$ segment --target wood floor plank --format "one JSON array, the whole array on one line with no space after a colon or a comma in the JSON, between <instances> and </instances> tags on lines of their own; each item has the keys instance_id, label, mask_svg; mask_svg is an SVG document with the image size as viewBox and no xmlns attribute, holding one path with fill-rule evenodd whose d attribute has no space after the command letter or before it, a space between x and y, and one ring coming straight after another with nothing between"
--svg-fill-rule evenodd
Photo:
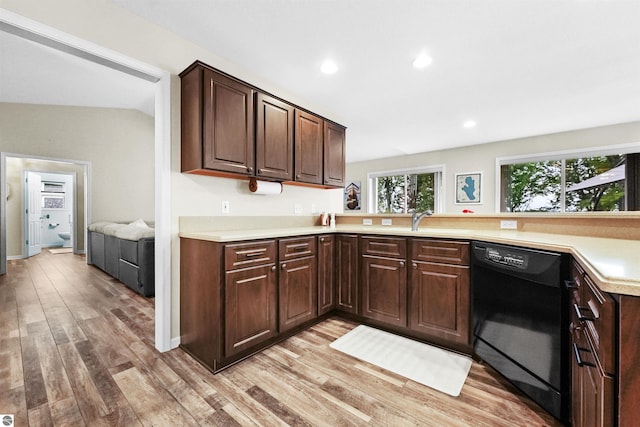
<instances>
[{"instance_id":1,"label":"wood floor plank","mask_svg":"<svg viewBox=\"0 0 640 427\"><path fill-rule=\"evenodd\" d=\"M319 425L328 421L336 425L359 425L359 418L348 411L340 411L336 409L334 402L323 399L318 399L319 390L307 386L303 381L290 375L290 373L272 366L267 367L256 359L249 364L244 365L242 371L237 372L256 382L265 390L277 400L284 402L291 412L296 413L312 425Z\"/></svg>"},{"instance_id":2,"label":"wood floor plank","mask_svg":"<svg viewBox=\"0 0 640 427\"><path fill-rule=\"evenodd\" d=\"M132 406L135 412L143 425L151 426L156 425L174 425L197 426L198 424L193 417L185 413L181 413L178 409L179 405L169 402L163 398L163 393L146 377L137 368L133 368L118 373L112 376Z\"/></svg>"},{"instance_id":3,"label":"wood floor plank","mask_svg":"<svg viewBox=\"0 0 640 427\"><path fill-rule=\"evenodd\" d=\"M57 345L70 382L74 391L79 409L85 423L90 424L100 419L104 416L110 413L107 407L95 385L92 381L89 373L73 343Z\"/></svg>"},{"instance_id":4,"label":"wood floor plank","mask_svg":"<svg viewBox=\"0 0 640 427\"><path fill-rule=\"evenodd\" d=\"M45 403L37 407L28 410L28 415L29 425L38 426L49 426L53 425L53 423L49 406L47 403Z\"/></svg>"},{"instance_id":5,"label":"wood floor plank","mask_svg":"<svg viewBox=\"0 0 640 427\"><path fill-rule=\"evenodd\" d=\"M65 369L58 352L54 339L50 335L38 337L36 341L36 346L39 357L40 365L48 401L50 405L58 401L73 398L73 391L67 377Z\"/></svg>"},{"instance_id":6,"label":"wood floor plank","mask_svg":"<svg viewBox=\"0 0 640 427\"><path fill-rule=\"evenodd\" d=\"M0 387L0 399L2 412L6 414L14 414L14 426L26 426L29 424L28 419L28 413L26 405L26 393L24 385L12 388L8 388Z\"/></svg>"},{"instance_id":7,"label":"wood floor plank","mask_svg":"<svg viewBox=\"0 0 640 427\"><path fill-rule=\"evenodd\" d=\"M45 384L41 368L39 355L34 337L23 337L21 341L24 375L24 382L26 390L26 395L27 411L36 408L48 402Z\"/></svg>"},{"instance_id":8,"label":"wood floor plank","mask_svg":"<svg viewBox=\"0 0 640 427\"><path fill-rule=\"evenodd\" d=\"M16 387L24 386L24 375L22 361L22 352L21 341L19 337L7 337L5 338L0 338L0 382L3 386L2 388L12 389Z\"/></svg>"},{"instance_id":9,"label":"wood floor plank","mask_svg":"<svg viewBox=\"0 0 640 427\"><path fill-rule=\"evenodd\" d=\"M74 396L60 400L50 404L51 418L54 426L75 426L80 427L86 425L83 419Z\"/></svg>"}]
</instances>

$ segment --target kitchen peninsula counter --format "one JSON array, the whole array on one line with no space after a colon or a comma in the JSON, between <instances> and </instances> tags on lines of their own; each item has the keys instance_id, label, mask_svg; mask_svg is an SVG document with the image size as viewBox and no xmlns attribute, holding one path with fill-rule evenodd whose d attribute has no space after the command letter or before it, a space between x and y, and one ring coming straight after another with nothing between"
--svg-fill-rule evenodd
<instances>
[{"instance_id":1,"label":"kitchen peninsula counter","mask_svg":"<svg viewBox=\"0 0 640 427\"><path fill-rule=\"evenodd\" d=\"M286 227L276 227L207 231L181 231L179 237L218 242L222 243L293 236L314 235L332 233L382 235L424 238L457 239L472 240L521 246L529 248L562 252L571 254L593 278L602 291L624 295L640 296L640 240L632 240L513 230L450 228L435 228L423 225L416 233L406 226L369 226L350 224L339 224L334 228L318 226Z\"/></svg>"}]
</instances>

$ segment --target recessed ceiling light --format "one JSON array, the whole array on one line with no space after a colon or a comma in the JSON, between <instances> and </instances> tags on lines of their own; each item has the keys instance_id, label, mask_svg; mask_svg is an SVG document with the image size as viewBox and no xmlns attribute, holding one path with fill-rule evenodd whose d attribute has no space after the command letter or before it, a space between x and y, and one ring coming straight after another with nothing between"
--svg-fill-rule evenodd
<instances>
[{"instance_id":1,"label":"recessed ceiling light","mask_svg":"<svg viewBox=\"0 0 640 427\"><path fill-rule=\"evenodd\" d=\"M326 74L331 74L335 73L338 69L337 65L333 60L329 59L324 61L321 67L321 71Z\"/></svg>"},{"instance_id":2,"label":"recessed ceiling light","mask_svg":"<svg viewBox=\"0 0 640 427\"><path fill-rule=\"evenodd\" d=\"M420 69L428 67L432 62L432 58L427 55L423 53L418 56L413 62L413 66L418 69Z\"/></svg>"},{"instance_id":3,"label":"recessed ceiling light","mask_svg":"<svg viewBox=\"0 0 640 427\"><path fill-rule=\"evenodd\" d=\"M476 126L476 122L472 120L467 120L469 121L464 122L463 126L466 128L472 128Z\"/></svg>"}]
</instances>

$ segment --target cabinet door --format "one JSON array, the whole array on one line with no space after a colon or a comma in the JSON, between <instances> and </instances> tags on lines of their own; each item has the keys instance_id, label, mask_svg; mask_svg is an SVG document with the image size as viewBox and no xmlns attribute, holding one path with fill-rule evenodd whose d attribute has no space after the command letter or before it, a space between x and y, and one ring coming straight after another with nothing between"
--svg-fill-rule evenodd
<instances>
[{"instance_id":1,"label":"cabinet door","mask_svg":"<svg viewBox=\"0 0 640 427\"><path fill-rule=\"evenodd\" d=\"M294 108L290 105L262 93L258 93L256 97L256 118L256 177L272 178L282 180L293 180L294 126Z\"/></svg>"},{"instance_id":2,"label":"cabinet door","mask_svg":"<svg viewBox=\"0 0 640 427\"><path fill-rule=\"evenodd\" d=\"M296 109L295 114L295 181L317 184L323 184L323 129L324 121L317 116Z\"/></svg>"},{"instance_id":3,"label":"cabinet door","mask_svg":"<svg viewBox=\"0 0 640 427\"><path fill-rule=\"evenodd\" d=\"M324 184L334 186L344 186L345 166L345 128L339 125L325 121L324 126Z\"/></svg>"},{"instance_id":4,"label":"cabinet door","mask_svg":"<svg viewBox=\"0 0 640 427\"><path fill-rule=\"evenodd\" d=\"M410 283L409 327L416 332L453 343L468 345L470 341L470 283L468 267L429 263L423 263L413 262Z\"/></svg>"},{"instance_id":5,"label":"cabinet door","mask_svg":"<svg viewBox=\"0 0 640 427\"><path fill-rule=\"evenodd\" d=\"M225 291L225 356L229 357L257 344L263 342L277 334L277 320L276 277L275 266L273 264L258 267L226 272Z\"/></svg>"},{"instance_id":6,"label":"cabinet door","mask_svg":"<svg viewBox=\"0 0 640 427\"><path fill-rule=\"evenodd\" d=\"M335 251L334 247L335 239L333 235L318 236L318 254L317 258L318 262L317 266L318 272L318 315L321 315L331 310L335 307L335 301L334 297L335 291L334 259L335 255Z\"/></svg>"},{"instance_id":7,"label":"cabinet door","mask_svg":"<svg viewBox=\"0 0 640 427\"><path fill-rule=\"evenodd\" d=\"M337 235L336 254L336 266L337 270L336 277L336 307L343 311L351 313L357 313L358 302L357 298L358 292L358 237L355 235Z\"/></svg>"},{"instance_id":8,"label":"cabinet door","mask_svg":"<svg viewBox=\"0 0 640 427\"><path fill-rule=\"evenodd\" d=\"M288 330L295 326L317 317L317 282L316 257L308 257L280 263L279 294L280 332Z\"/></svg>"},{"instance_id":9,"label":"cabinet door","mask_svg":"<svg viewBox=\"0 0 640 427\"><path fill-rule=\"evenodd\" d=\"M239 82L219 74L211 70L204 69L204 79L205 101L203 123L204 130L203 141L203 164L204 168L249 175L253 174L254 154L253 89Z\"/></svg>"},{"instance_id":10,"label":"cabinet door","mask_svg":"<svg viewBox=\"0 0 640 427\"><path fill-rule=\"evenodd\" d=\"M363 256L362 261L362 315L369 318L379 320L389 324L403 327L407 327L407 290L405 260Z\"/></svg>"}]
</instances>

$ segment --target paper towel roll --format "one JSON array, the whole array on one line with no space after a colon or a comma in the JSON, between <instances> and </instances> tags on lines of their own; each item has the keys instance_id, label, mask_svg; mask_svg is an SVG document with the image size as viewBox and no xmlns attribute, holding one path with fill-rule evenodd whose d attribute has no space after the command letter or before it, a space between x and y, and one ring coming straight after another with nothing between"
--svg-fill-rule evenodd
<instances>
[{"instance_id":1,"label":"paper towel roll","mask_svg":"<svg viewBox=\"0 0 640 427\"><path fill-rule=\"evenodd\" d=\"M281 194L282 190L282 184L278 182L259 181L252 177L249 182L249 189L253 194L266 195L274 195Z\"/></svg>"}]
</instances>

